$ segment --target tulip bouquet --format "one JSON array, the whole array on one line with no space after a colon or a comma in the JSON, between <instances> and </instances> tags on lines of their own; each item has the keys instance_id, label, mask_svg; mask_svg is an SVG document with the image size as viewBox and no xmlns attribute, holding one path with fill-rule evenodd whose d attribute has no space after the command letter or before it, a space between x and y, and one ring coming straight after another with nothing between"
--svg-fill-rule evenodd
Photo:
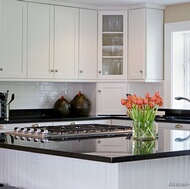
<instances>
[{"instance_id":1,"label":"tulip bouquet","mask_svg":"<svg viewBox=\"0 0 190 189\"><path fill-rule=\"evenodd\" d=\"M150 96L148 92L144 98L138 97L134 94L135 95L127 95L127 99L121 99L121 104L127 107L127 115L133 120L134 132L134 139L141 140L148 140L155 139L156 132L154 126L154 121L156 113L159 107L163 105L163 100L158 91L152 96Z\"/></svg>"}]
</instances>

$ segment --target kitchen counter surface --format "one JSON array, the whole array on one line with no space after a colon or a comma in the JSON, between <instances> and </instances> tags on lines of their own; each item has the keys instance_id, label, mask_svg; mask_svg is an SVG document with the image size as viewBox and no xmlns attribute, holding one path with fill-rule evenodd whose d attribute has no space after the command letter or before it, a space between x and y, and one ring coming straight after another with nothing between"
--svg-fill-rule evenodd
<instances>
[{"instance_id":1,"label":"kitchen counter surface","mask_svg":"<svg viewBox=\"0 0 190 189\"><path fill-rule=\"evenodd\" d=\"M134 139L127 140L123 137L118 138L96 139L91 139L78 141L78 140L73 141L53 142L48 142L46 143L17 140L10 141L11 137L7 135L6 142L0 142L0 148L10 149L38 153L51 155L58 156L74 158L86 160L90 160L102 162L113 163L127 162L132 161L152 159L159 158L174 157L179 156L190 155L190 139L187 139L181 142L175 141L176 138L184 138L190 135L190 131L174 130L163 128L159 128L158 133L158 137L155 141L145 142L139 142L132 140ZM109 145L117 143L120 142L123 146L120 145L120 148L117 148L117 145L113 145L113 147L109 149Z\"/></svg>"},{"instance_id":2,"label":"kitchen counter surface","mask_svg":"<svg viewBox=\"0 0 190 189\"><path fill-rule=\"evenodd\" d=\"M111 119L115 119L130 120L130 118L125 115L98 115L100 116L93 115L86 117L64 117L59 115L52 109L28 109L26 110L11 110L10 113L10 117L8 121L2 120L0 120L0 124L28 123L47 122L52 122L73 121L92 120ZM164 116L157 116L154 120L160 122L177 123L190 123L190 111L188 110L177 110L163 109L159 109L162 111L166 111L166 115Z\"/></svg>"}]
</instances>

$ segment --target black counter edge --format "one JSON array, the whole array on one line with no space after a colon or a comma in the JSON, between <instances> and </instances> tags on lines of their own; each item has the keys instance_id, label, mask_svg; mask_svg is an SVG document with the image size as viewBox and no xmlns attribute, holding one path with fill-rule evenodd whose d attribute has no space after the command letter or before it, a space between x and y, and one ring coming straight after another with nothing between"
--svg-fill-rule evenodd
<instances>
[{"instance_id":1,"label":"black counter edge","mask_svg":"<svg viewBox=\"0 0 190 189\"><path fill-rule=\"evenodd\" d=\"M52 150L35 148L36 147L17 146L12 146L8 144L5 144L1 145L0 143L0 148L15 150L23 151L28 152L38 153L43 154L56 156L63 157L79 159L84 160L88 160L101 162L108 163L120 163L136 161L149 160L155 159L166 158L182 156L190 155L190 150L186 150L169 152L163 152L152 154L135 155L131 156L113 157L107 157L92 155L86 154L76 153L61 151Z\"/></svg>"}]
</instances>

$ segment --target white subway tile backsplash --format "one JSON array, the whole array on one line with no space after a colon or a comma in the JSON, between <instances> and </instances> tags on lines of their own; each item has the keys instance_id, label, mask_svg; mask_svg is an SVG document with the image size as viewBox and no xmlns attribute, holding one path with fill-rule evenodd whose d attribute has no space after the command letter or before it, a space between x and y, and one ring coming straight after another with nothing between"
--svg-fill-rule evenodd
<instances>
[{"instance_id":1,"label":"white subway tile backsplash","mask_svg":"<svg viewBox=\"0 0 190 189\"><path fill-rule=\"evenodd\" d=\"M0 82L0 92L5 92L9 90L10 97L12 93L15 93L15 99L11 104L10 108L13 109L28 109L49 108L53 108L54 104L59 97L64 96L69 100L73 100L72 99L78 92L78 91L82 90L82 84L74 83L64 83L44 82L6 82L2 81L4 82ZM48 95L48 99L47 101L47 97Z\"/></svg>"}]
</instances>

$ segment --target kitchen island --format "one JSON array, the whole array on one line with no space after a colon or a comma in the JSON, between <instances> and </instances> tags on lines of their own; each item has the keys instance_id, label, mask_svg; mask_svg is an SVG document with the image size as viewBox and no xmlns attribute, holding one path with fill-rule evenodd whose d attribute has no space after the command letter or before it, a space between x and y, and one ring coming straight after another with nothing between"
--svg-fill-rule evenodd
<instances>
[{"instance_id":1,"label":"kitchen island","mask_svg":"<svg viewBox=\"0 0 190 189\"><path fill-rule=\"evenodd\" d=\"M122 140L125 144L120 152L114 148L98 148L99 140L95 139L91 139L78 141L71 141L40 143L35 143L19 141L12 143L9 139L4 143L0 143L0 181L3 183L8 183L23 189L48 189L53 188L60 189L64 188L69 189L123 189L137 189L141 188L146 189L165 189L177 185L185 185L188 189L190 186L190 140L184 138L190 135L190 131L186 130L173 130L165 128L159 128L158 133L158 139L151 142L140 143L127 139ZM109 138L104 140L111 144L116 138ZM180 143L179 138L183 140Z\"/></svg>"}]
</instances>

